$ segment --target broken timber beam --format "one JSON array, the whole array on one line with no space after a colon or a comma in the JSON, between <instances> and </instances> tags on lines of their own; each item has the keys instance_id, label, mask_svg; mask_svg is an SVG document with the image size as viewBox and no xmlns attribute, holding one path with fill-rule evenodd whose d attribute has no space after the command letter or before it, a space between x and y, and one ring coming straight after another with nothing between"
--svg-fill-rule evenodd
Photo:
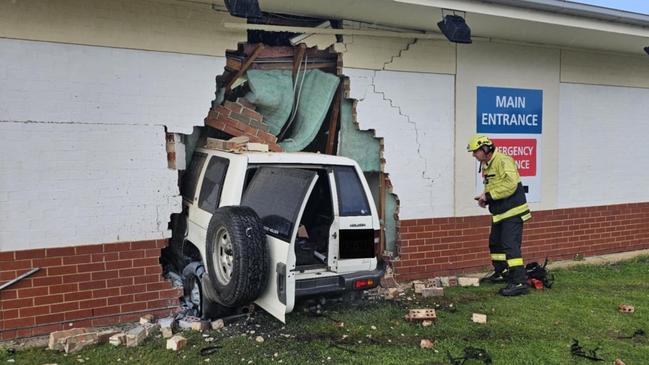
<instances>
[{"instance_id":1,"label":"broken timber beam","mask_svg":"<svg viewBox=\"0 0 649 365\"><path fill-rule=\"evenodd\" d=\"M252 54L246 59L242 66L227 84L225 88L225 92L227 93L230 91L231 87L237 79L243 75L258 56L260 52L264 49L264 45L260 42L256 47Z\"/></svg>"},{"instance_id":2,"label":"broken timber beam","mask_svg":"<svg viewBox=\"0 0 649 365\"><path fill-rule=\"evenodd\" d=\"M294 56L293 62L292 75L292 79L295 83L298 68L304 57L306 49L306 44L302 43L297 46L298 49Z\"/></svg>"},{"instance_id":3,"label":"broken timber beam","mask_svg":"<svg viewBox=\"0 0 649 365\"><path fill-rule=\"evenodd\" d=\"M338 125L339 113L340 109L342 100L342 83L340 83L337 90L335 98L333 104L333 108L331 114L327 139L327 143L325 151L326 154L332 155L334 151L333 151L336 133Z\"/></svg>"}]
</instances>

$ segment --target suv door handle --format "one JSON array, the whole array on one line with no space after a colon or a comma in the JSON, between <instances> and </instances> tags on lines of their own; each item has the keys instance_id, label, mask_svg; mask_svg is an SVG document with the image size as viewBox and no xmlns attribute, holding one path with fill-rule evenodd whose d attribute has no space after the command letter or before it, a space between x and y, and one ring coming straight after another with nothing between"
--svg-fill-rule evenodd
<instances>
[{"instance_id":1,"label":"suv door handle","mask_svg":"<svg viewBox=\"0 0 649 365\"><path fill-rule=\"evenodd\" d=\"M335 232L332 234L332 238L335 239L337 238L337 232Z\"/></svg>"}]
</instances>

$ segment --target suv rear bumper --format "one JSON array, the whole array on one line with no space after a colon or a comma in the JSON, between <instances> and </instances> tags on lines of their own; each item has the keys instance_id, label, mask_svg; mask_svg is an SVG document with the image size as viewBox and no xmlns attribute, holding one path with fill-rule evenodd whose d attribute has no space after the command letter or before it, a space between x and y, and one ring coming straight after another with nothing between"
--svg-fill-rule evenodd
<instances>
[{"instance_id":1,"label":"suv rear bumper","mask_svg":"<svg viewBox=\"0 0 649 365\"><path fill-rule=\"evenodd\" d=\"M295 297L302 297L320 295L334 295L356 290L365 290L373 288L379 285L380 279L385 274L385 263L379 262L375 270L367 271L361 271L348 274L339 275L320 278L313 278L296 280L295 287ZM354 282L361 280L367 280L370 279L374 281L373 285L364 287L361 289L354 288Z\"/></svg>"}]
</instances>

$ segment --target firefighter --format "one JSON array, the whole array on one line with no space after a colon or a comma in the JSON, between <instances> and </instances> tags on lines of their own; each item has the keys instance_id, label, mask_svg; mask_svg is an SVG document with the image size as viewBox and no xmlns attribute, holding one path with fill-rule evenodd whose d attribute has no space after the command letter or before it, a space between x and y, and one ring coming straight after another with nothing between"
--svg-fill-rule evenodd
<instances>
[{"instance_id":1,"label":"firefighter","mask_svg":"<svg viewBox=\"0 0 649 365\"><path fill-rule=\"evenodd\" d=\"M494 273L484 279L490 282L507 282L506 286L498 292L504 296L514 296L528 293L527 277L521 252L521 246L524 222L531 218L531 214L527 204L524 189L514 160L509 156L497 150L495 144L487 137L483 135L475 135L470 139L467 149L480 163L480 170L483 179L484 191L475 198L481 208L488 207L492 217L492 221L489 244Z\"/></svg>"}]
</instances>

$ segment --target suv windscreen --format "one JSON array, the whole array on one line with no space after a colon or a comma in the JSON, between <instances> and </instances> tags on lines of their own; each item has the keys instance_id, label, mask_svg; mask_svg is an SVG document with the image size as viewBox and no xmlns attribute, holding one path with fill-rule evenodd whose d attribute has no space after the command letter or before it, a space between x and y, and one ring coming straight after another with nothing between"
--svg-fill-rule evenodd
<instances>
[{"instance_id":1,"label":"suv windscreen","mask_svg":"<svg viewBox=\"0 0 649 365\"><path fill-rule=\"evenodd\" d=\"M350 166L334 166L334 173L337 187L340 216L363 216L370 215L371 213L364 189L354 167Z\"/></svg>"},{"instance_id":2,"label":"suv windscreen","mask_svg":"<svg viewBox=\"0 0 649 365\"><path fill-rule=\"evenodd\" d=\"M229 160L221 157L213 156L210 160L206 169L199 197L199 208L203 209L211 213L213 213L219 205L223 184L229 164Z\"/></svg>"},{"instance_id":3,"label":"suv windscreen","mask_svg":"<svg viewBox=\"0 0 649 365\"><path fill-rule=\"evenodd\" d=\"M180 189L181 195L186 199L193 201L195 194L197 184L198 180L206 159L207 155L204 153L196 152L193 156L188 170L184 174L182 178Z\"/></svg>"},{"instance_id":4,"label":"suv windscreen","mask_svg":"<svg viewBox=\"0 0 649 365\"><path fill-rule=\"evenodd\" d=\"M241 205L248 206L255 210L261 219L267 233L283 240L290 241L296 220L312 182L317 175L316 172L302 169L286 168L259 167L252 177L242 197Z\"/></svg>"}]
</instances>

